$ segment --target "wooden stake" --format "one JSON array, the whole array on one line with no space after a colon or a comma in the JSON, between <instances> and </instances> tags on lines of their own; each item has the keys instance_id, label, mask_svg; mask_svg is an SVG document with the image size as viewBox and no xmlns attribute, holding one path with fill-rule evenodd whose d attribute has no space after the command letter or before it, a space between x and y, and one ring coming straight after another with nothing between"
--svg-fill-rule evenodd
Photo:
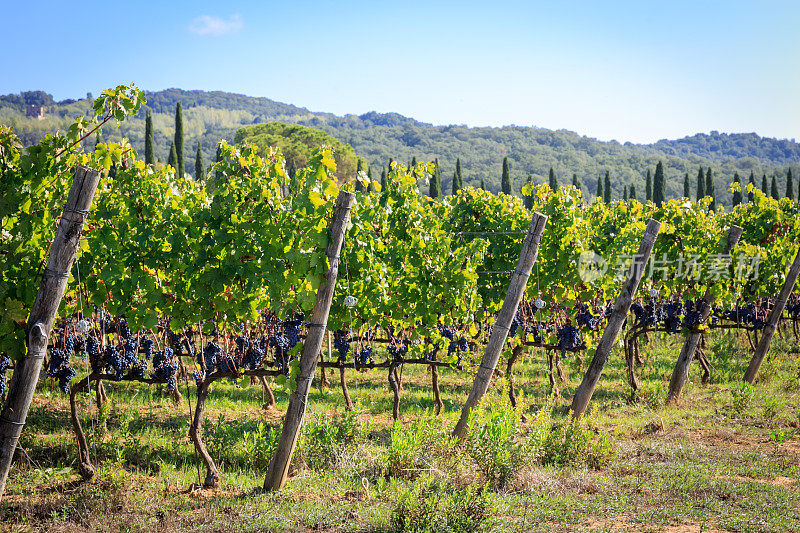
<instances>
[{"instance_id":1,"label":"wooden stake","mask_svg":"<svg viewBox=\"0 0 800 533\"><path fill-rule=\"evenodd\" d=\"M27 354L15 364L6 400L0 416L0 500L3 494L14 453L31 404L45 355L49 336L56 314L66 288L69 276L76 254L86 217L91 206L100 177L100 172L80 165L76 170L73 182L53 240L38 292L30 313L26 328L28 333Z\"/></svg>"},{"instance_id":2,"label":"wooden stake","mask_svg":"<svg viewBox=\"0 0 800 533\"><path fill-rule=\"evenodd\" d=\"M510 283L501 309L498 314L490 335L483 358L477 372L468 398L462 409L461 417L453 431L453 435L463 440L466 436L467 426L470 410L476 407L487 391L501 352L506 340L511 323L516 313L525 290L530 273L537 256L539 247L547 220L546 216L538 212L534 212L521 252L518 262Z\"/></svg>"},{"instance_id":3,"label":"wooden stake","mask_svg":"<svg viewBox=\"0 0 800 533\"><path fill-rule=\"evenodd\" d=\"M612 313L584 377L573 398L572 409L573 418L577 419L584 413L592 396L614 344L629 311L634 296L637 290L661 226L660 222L650 218L648 223L639 249L634 259L631 271L620 295L615 302Z\"/></svg>"},{"instance_id":4,"label":"wooden stake","mask_svg":"<svg viewBox=\"0 0 800 533\"><path fill-rule=\"evenodd\" d=\"M679 400L681 391L687 380L690 364L697 350L698 344L702 336L702 332L692 331L687 337L677 360L670 381L666 404L676 404ZM735 225L730 228L723 252L724 256L730 254L742 235L743 228ZM701 323L706 323L715 303L715 297L712 291L713 283L710 283L703 297L705 304L702 314Z\"/></svg>"},{"instance_id":5,"label":"wooden stake","mask_svg":"<svg viewBox=\"0 0 800 533\"><path fill-rule=\"evenodd\" d=\"M790 268L783 286L770 313L767 323L764 328L754 354L744 376L744 381L752 384L768 350L777 325L785 308L787 301L793 290L800 272L800 249L798 252Z\"/></svg>"},{"instance_id":6,"label":"wooden stake","mask_svg":"<svg viewBox=\"0 0 800 533\"><path fill-rule=\"evenodd\" d=\"M338 197L330 228L331 234L331 241L326 251L330 268L324 276L324 280L318 289L316 302L311 314L308 329L308 334L304 342L300 359L300 373L296 380L296 388L290 397L278 446L270 463L264 484L264 490L280 490L285 484L292 455L298 439L306 408L309 390L313 379L318 357L324 338L339 267L339 258L350 210L355 197L353 193L341 191Z\"/></svg>"}]
</instances>

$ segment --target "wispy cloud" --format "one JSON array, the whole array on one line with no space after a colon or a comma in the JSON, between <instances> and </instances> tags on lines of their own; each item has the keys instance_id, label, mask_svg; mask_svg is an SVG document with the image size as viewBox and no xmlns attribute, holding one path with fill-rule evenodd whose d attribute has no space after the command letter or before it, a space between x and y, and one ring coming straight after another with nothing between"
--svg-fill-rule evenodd
<instances>
[{"instance_id":1,"label":"wispy cloud","mask_svg":"<svg viewBox=\"0 0 800 533\"><path fill-rule=\"evenodd\" d=\"M207 15L202 15L194 19L189 28L192 33L203 36L219 36L238 32L244 26L240 15L235 14L226 19Z\"/></svg>"}]
</instances>

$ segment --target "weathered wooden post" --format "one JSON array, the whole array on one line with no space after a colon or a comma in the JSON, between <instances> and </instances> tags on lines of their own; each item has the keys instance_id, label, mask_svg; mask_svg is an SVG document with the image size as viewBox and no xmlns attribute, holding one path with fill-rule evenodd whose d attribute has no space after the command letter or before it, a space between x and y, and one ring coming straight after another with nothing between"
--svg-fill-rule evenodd
<instances>
[{"instance_id":1,"label":"weathered wooden post","mask_svg":"<svg viewBox=\"0 0 800 533\"><path fill-rule=\"evenodd\" d=\"M528 229L518 262L509 285L502 307L493 325L485 353L478 369L468 398L462 409L461 417L454 429L452 434L462 440L466 437L467 425L470 411L478 404L487 391L510 327L526 288L527 282L538 253L539 246L547 220L547 216L534 211L532 220Z\"/></svg>"},{"instance_id":2,"label":"weathered wooden post","mask_svg":"<svg viewBox=\"0 0 800 533\"><path fill-rule=\"evenodd\" d=\"M270 463L264 484L264 490L280 490L285 483L292 455L298 439L305 412L308 395L315 372L317 360L325 335L328 318L338 273L339 259L350 210L355 197L353 193L340 191L331 223L331 241L327 248L326 253L330 267L324 276L324 280L318 289L316 302L311 314L308 326L308 334L304 342L300 359L300 373L296 380L296 388L290 398L279 443Z\"/></svg>"},{"instance_id":3,"label":"weathered wooden post","mask_svg":"<svg viewBox=\"0 0 800 533\"><path fill-rule=\"evenodd\" d=\"M660 222L650 218L648 223L639 249L634 258L630 273L620 295L615 302L612 313L584 377L573 398L572 407L573 418L577 419L584 413L592 396L614 344L629 311L634 296L637 290L661 226Z\"/></svg>"},{"instance_id":4,"label":"weathered wooden post","mask_svg":"<svg viewBox=\"0 0 800 533\"><path fill-rule=\"evenodd\" d=\"M753 356L744 376L744 381L752 384L767 352L779 321L784 310L789 297L793 290L800 272L800 249L798 252L790 268L783 286L776 300L763 331Z\"/></svg>"},{"instance_id":5,"label":"weathered wooden post","mask_svg":"<svg viewBox=\"0 0 800 533\"><path fill-rule=\"evenodd\" d=\"M683 387L688 379L689 368L702 336L701 332L691 331L687 337L677 360L670 380L668 396L666 402L668 404L673 404L678 402ZM723 253L725 255L729 255L741 237L743 230L740 226L733 225L729 231ZM703 297L705 304L702 314L701 324L707 321L715 303L715 297L712 291L713 283L710 283Z\"/></svg>"},{"instance_id":6,"label":"weathered wooden post","mask_svg":"<svg viewBox=\"0 0 800 533\"><path fill-rule=\"evenodd\" d=\"M100 177L100 172L80 165L76 170L73 182L53 240L38 292L32 307L26 327L28 336L27 353L15 366L10 382L8 394L0 416L0 496L1 500L16 447L31 404L45 355L49 336L57 311L62 299L76 254L82 232Z\"/></svg>"}]
</instances>

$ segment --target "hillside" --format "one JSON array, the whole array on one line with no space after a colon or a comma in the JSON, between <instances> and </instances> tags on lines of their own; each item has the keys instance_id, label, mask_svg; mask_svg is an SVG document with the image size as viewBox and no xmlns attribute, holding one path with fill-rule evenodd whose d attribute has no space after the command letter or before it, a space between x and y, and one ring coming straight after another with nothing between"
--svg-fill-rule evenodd
<instances>
[{"instance_id":1,"label":"hillside","mask_svg":"<svg viewBox=\"0 0 800 533\"><path fill-rule=\"evenodd\" d=\"M184 111L185 144L187 151L187 172L193 173L194 152L199 141L206 161L213 161L215 144L222 138L232 141L241 126L277 121L317 128L352 146L378 172L392 158L405 163L415 157L421 161L439 158L443 179L443 189L448 191L457 158L461 159L465 184L476 185L483 179L490 190L499 191L502 159L508 156L515 189L519 189L530 173L539 184L545 182L551 165L555 170L560 183L570 183L574 172L588 193L593 196L597 176L609 170L615 198L620 196L625 185L634 185L641 199L644 191L644 174L660 160L664 161L667 178L667 197L682 196L684 173L689 173L693 188L698 166L713 167L718 198L723 203L729 203L728 184L737 170L745 179L752 170L757 176L778 174L779 190L784 191L785 171L791 166L796 176L800 170L800 144L793 141L759 137L754 133L732 134L700 134L675 140L662 140L650 145L599 141L570 131L516 126L472 128L458 125L436 126L394 113L336 116L270 100L223 92L168 90L147 93L149 108L153 111L157 157L165 162L173 132L173 115L176 102L181 101ZM88 111L90 99L54 101L48 93L36 92L0 96L0 123L13 125L25 144L33 144L46 133L65 128L72 118ZM102 140L115 140L125 135L136 149L143 151L144 117L142 113L119 128L103 131ZM47 106L44 120L25 117L25 107L29 102Z\"/></svg>"}]
</instances>

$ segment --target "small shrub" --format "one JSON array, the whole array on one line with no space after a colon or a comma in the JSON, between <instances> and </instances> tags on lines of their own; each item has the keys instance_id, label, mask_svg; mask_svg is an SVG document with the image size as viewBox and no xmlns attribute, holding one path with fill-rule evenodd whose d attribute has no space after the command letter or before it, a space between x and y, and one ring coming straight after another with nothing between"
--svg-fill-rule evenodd
<instances>
[{"instance_id":1,"label":"small shrub","mask_svg":"<svg viewBox=\"0 0 800 533\"><path fill-rule=\"evenodd\" d=\"M731 391L732 397L732 408L737 414L741 414L748 409L752 402L755 391L754 387L749 382L742 381L737 388Z\"/></svg>"},{"instance_id":2,"label":"small shrub","mask_svg":"<svg viewBox=\"0 0 800 533\"><path fill-rule=\"evenodd\" d=\"M599 468L607 463L614 456L615 452L612 442L607 434L593 431L587 427L585 422L578 420L558 425L549 433L543 443L541 461L544 465L565 466L580 466L584 465L594 468Z\"/></svg>"},{"instance_id":3,"label":"small shrub","mask_svg":"<svg viewBox=\"0 0 800 533\"><path fill-rule=\"evenodd\" d=\"M785 402L780 399L772 397L766 397L764 403L765 403L764 410L764 417L770 420L774 419L783 409L785 406Z\"/></svg>"},{"instance_id":4,"label":"small shrub","mask_svg":"<svg viewBox=\"0 0 800 533\"><path fill-rule=\"evenodd\" d=\"M418 474L424 434L425 420L421 419L404 428L400 422L395 422L390 432L390 444L386 459L384 475L388 477L414 479Z\"/></svg>"},{"instance_id":5,"label":"small shrub","mask_svg":"<svg viewBox=\"0 0 800 533\"><path fill-rule=\"evenodd\" d=\"M244 455L252 460L252 466L256 469L264 469L268 466L280 438L280 432L278 428L265 426L263 423L259 423L253 431L245 431L243 434L243 443Z\"/></svg>"},{"instance_id":6,"label":"small shrub","mask_svg":"<svg viewBox=\"0 0 800 533\"><path fill-rule=\"evenodd\" d=\"M396 505L391 516L391 527L395 531L421 533L426 532L441 532L464 533L477 531L489 516L490 505L483 487L473 485L463 488L444 483L438 483L425 479L399 492Z\"/></svg>"},{"instance_id":7,"label":"small shrub","mask_svg":"<svg viewBox=\"0 0 800 533\"><path fill-rule=\"evenodd\" d=\"M313 469L325 468L337 462L337 458L343 447L353 442L358 434L359 425L357 415L353 413L345 413L331 420L318 418L307 420L303 428L300 445L300 454L306 465Z\"/></svg>"}]
</instances>

